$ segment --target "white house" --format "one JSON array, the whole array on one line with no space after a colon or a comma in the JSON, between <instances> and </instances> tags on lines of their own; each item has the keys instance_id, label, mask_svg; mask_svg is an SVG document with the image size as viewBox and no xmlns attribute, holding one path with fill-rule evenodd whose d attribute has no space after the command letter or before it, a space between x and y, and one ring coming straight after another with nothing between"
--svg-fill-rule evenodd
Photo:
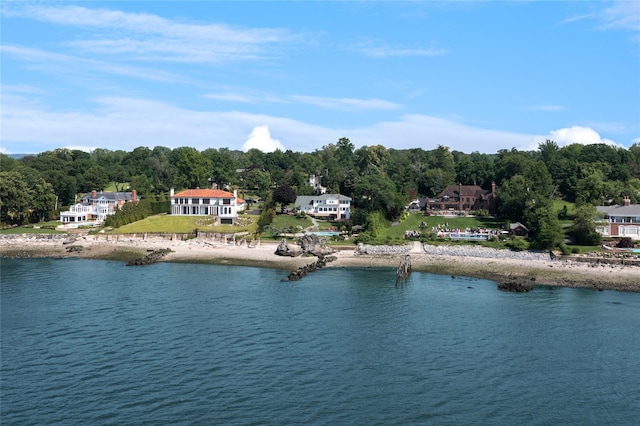
<instances>
[{"instance_id":1,"label":"white house","mask_svg":"<svg viewBox=\"0 0 640 426\"><path fill-rule=\"evenodd\" d=\"M90 193L86 194L81 198L81 202L70 206L69 211L61 212L60 219L63 225L72 226L91 224L98 224L103 222L107 216L114 214L120 207L126 203L138 200L136 191L126 192L98 192L94 190Z\"/></svg>"},{"instance_id":2,"label":"white house","mask_svg":"<svg viewBox=\"0 0 640 426\"><path fill-rule=\"evenodd\" d=\"M238 216L238 212L244 210L245 206L245 201L237 197L237 192L230 193L230 192L217 189L190 189L177 193L172 189L170 190L171 208L171 215L204 216L213 216L220 220L220 223L227 224L232 224L236 222Z\"/></svg>"},{"instance_id":3,"label":"white house","mask_svg":"<svg viewBox=\"0 0 640 426\"><path fill-rule=\"evenodd\" d=\"M310 174L309 178L308 183L313 189L315 194L325 194L327 189L327 188L321 185L321 180L322 176L317 175L313 174Z\"/></svg>"},{"instance_id":4,"label":"white house","mask_svg":"<svg viewBox=\"0 0 640 426\"><path fill-rule=\"evenodd\" d=\"M640 240L640 204L631 205L629 197L625 197L623 205L601 206L596 206L597 210L605 216L604 220L596 224L596 230L605 237L629 237L635 240Z\"/></svg>"},{"instance_id":5,"label":"white house","mask_svg":"<svg viewBox=\"0 0 640 426\"><path fill-rule=\"evenodd\" d=\"M350 219L351 213L351 198L340 194L324 194L312 196L297 196L295 204L295 209L312 216L321 217L325 217L331 219Z\"/></svg>"}]
</instances>

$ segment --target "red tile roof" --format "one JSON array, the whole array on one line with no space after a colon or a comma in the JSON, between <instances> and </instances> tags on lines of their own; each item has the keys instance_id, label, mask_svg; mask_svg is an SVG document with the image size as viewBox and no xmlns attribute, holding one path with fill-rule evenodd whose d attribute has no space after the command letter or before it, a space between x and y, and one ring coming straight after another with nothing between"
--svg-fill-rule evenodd
<instances>
[{"instance_id":1,"label":"red tile roof","mask_svg":"<svg viewBox=\"0 0 640 426\"><path fill-rule=\"evenodd\" d=\"M235 198L234 194L226 191L215 189L190 189L177 193L172 196L174 198Z\"/></svg>"}]
</instances>

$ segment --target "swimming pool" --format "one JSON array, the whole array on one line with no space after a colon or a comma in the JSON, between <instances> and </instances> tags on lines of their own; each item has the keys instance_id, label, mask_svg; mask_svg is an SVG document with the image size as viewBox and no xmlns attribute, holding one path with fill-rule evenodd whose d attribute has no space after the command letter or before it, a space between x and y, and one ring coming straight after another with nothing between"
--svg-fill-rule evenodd
<instances>
[{"instance_id":1,"label":"swimming pool","mask_svg":"<svg viewBox=\"0 0 640 426\"><path fill-rule=\"evenodd\" d=\"M308 234L313 234L317 236L322 236L329 237L336 236L340 235L340 233L336 231L309 231L305 233Z\"/></svg>"}]
</instances>

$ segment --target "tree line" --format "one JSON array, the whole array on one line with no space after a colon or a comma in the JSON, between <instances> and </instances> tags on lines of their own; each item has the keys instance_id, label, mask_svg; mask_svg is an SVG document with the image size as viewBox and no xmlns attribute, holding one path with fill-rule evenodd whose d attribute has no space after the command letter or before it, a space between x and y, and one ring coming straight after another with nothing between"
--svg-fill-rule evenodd
<instances>
[{"instance_id":1,"label":"tree line","mask_svg":"<svg viewBox=\"0 0 640 426\"><path fill-rule=\"evenodd\" d=\"M15 159L0 153L0 222L11 223L42 220L56 215L56 209L74 203L78 194L103 189L112 181L118 190L124 190L126 184L143 198L166 201L169 189L204 188L214 183L238 189L241 194L256 194L264 197L277 187L288 185L299 195L310 195L313 190L308 184L309 174L319 175L328 192L345 194L353 199L355 223L365 223L370 212L380 212L388 221L399 217L408 201L419 196L435 197L449 184L478 185L488 190L495 181L497 188L497 207L499 215L506 219L526 223L546 247L558 238L558 223L550 208L552 200L564 200L577 203L578 207L587 206L618 203L627 195L636 204L640 195L640 144L635 144L628 149L604 144L560 146L549 139L531 151L501 150L494 154L465 153L442 146L429 150L418 148L399 150L378 145L356 148L347 137L311 152L276 151L267 153L254 149L244 152L225 148L198 150L194 148L138 147L131 151L98 149L89 153L77 150L57 149Z\"/></svg>"}]
</instances>

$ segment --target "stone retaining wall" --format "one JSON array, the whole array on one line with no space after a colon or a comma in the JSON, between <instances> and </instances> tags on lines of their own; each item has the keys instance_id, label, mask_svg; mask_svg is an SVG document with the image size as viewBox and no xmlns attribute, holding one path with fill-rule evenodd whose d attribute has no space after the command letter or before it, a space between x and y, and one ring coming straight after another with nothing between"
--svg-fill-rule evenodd
<instances>
[{"instance_id":1,"label":"stone retaining wall","mask_svg":"<svg viewBox=\"0 0 640 426\"><path fill-rule=\"evenodd\" d=\"M518 251L514 251L502 249L495 249L486 247L462 245L458 246L452 245L433 245L423 244L423 251L428 254L441 255L468 257L474 257L498 259L505 258L509 259L530 260L536 260L547 261L551 260L549 252Z\"/></svg>"}]
</instances>

